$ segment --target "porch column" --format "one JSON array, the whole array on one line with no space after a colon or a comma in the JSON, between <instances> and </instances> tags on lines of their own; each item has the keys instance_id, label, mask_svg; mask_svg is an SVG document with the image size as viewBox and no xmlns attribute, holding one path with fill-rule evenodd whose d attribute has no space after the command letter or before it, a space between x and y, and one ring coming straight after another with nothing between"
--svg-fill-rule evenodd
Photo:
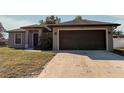
<instances>
[{"instance_id":1,"label":"porch column","mask_svg":"<svg viewBox=\"0 0 124 93\"><path fill-rule=\"evenodd\" d=\"M38 36L38 45L42 44L41 43L40 41L41 39L42 33L42 29L39 29Z\"/></svg>"},{"instance_id":2,"label":"porch column","mask_svg":"<svg viewBox=\"0 0 124 93\"><path fill-rule=\"evenodd\" d=\"M108 46L108 41L109 35L108 34L109 32L107 28L106 30L106 50L109 51L109 46L108 48L109 44Z\"/></svg>"},{"instance_id":3,"label":"porch column","mask_svg":"<svg viewBox=\"0 0 124 93\"><path fill-rule=\"evenodd\" d=\"M53 28L53 50L59 50L59 31L58 30L60 29L56 28Z\"/></svg>"},{"instance_id":4,"label":"porch column","mask_svg":"<svg viewBox=\"0 0 124 93\"><path fill-rule=\"evenodd\" d=\"M29 34L28 30L26 31L25 32L25 48L28 48L28 32Z\"/></svg>"}]
</instances>

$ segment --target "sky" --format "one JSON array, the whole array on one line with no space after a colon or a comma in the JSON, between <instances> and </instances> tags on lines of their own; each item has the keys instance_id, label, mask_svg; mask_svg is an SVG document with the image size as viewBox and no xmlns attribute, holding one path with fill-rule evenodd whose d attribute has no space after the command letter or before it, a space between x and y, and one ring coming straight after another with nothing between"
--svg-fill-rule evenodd
<instances>
[{"instance_id":1,"label":"sky","mask_svg":"<svg viewBox=\"0 0 124 93\"><path fill-rule=\"evenodd\" d=\"M10 30L20 28L18 27L29 25L38 24L39 20L44 19L46 19L44 18L48 15L0 15L0 21L3 25L6 30ZM124 32L124 15L82 15L82 18L85 19L94 20L98 21L109 22L120 23L121 25L122 26L118 27L118 30L120 30ZM75 15L58 15L59 19L60 17L62 22L74 19L75 17Z\"/></svg>"}]
</instances>

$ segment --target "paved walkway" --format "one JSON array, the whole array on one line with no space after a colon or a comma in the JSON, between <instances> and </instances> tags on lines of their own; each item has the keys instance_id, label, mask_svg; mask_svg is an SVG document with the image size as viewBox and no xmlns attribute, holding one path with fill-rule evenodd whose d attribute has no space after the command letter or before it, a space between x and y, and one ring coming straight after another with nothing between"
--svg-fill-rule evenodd
<instances>
[{"instance_id":1,"label":"paved walkway","mask_svg":"<svg viewBox=\"0 0 124 93\"><path fill-rule=\"evenodd\" d=\"M39 77L48 78L70 78L91 77L124 77L124 57L117 55L116 54L104 51L64 51L59 53L48 63L48 64L45 68L41 73L39 76Z\"/></svg>"}]
</instances>

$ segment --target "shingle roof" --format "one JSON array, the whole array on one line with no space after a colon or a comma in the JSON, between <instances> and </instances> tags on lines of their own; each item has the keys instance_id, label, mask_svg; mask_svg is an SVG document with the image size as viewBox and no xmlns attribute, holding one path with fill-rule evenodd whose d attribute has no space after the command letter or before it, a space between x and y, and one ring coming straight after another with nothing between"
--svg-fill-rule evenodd
<instances>
[{"instance_id":1,"label":"shingle roof","mask_svg":"<svg viewBox=\"0 0 124 93\"><path fill-rule=\"evenodd\" d=\"M43 25L33 24L35 25L31 25L20 27L23 28L33 28L31 27L36 28L40 28L45 26Z\"/></svg>"},{"instance_id":2,"label":"shingle roof","mask_svg":"<svg viewBox=\"0 0 124 93\"><path fill-rule=\"evenodd\" d=\"M45 28L49 26L62 26L75 25L83 25L86 26L84 25L89 26L94 26L94 25L98 26L96 25L101 26L118 26L122 24L115 23L105 22L90 20L84 19L78 20L74 19L74 20L69 21L56 24L44 24L38 25L38 24L26 26L20 27L23 28L40 28L44 27Z\"/></svg>"},{"instance_id":3,"label":"shingle roof","mask_svg":"<svg viewBox=\"0 0 124 93\"><path fill-rule=\"evenodd\" d=\"M48 27L46 26L48 25L40 25L36 24L34 25L24 26L19 28L19 29L8 30L7 32L16 32L21 31L19 32L27 31L26 28L45 28L49 30L47 31L51 31L52 30Z\"/></svg>"},{"instance_id":4,"label":"shingle roof","mask_svg":"<svg viewBox=\"0 0 124 93\"><path fill-rule=\"evenodd\" d=\"M115 23L105 22L97 21L82 19L78 20L74 19L74 20L69 21L56 24L43 24L39 25L37 24L26 26L24 26L19 29L10 30L7 32L14 31L27 31L23 29L30 28L45 28L49 30L47 31L51 31L52 30L48 27L52 27L56 26L54 27L59 26L119 26L122 24Z\"/></svg>"},{"instance_id":5,"label":"shingle roof","mask_svg":"<svg viewBox=\"0 0 124 93\"><path fill-rule=\"evenodd\" d=\"M6 31L8 32L23 32L27 30L24 29L15 29L11 30Z\"/></svg>"},{"instance_id":6,"label":"shingle roof","mask_svg":"<svg viewBox=\"0 0 124 93\"><path fill-rule=\"evenodd\" d=\"M57 24L53 24L49 26L61 26L74 25L84 25L89 26L94 25L92 26L96 25L101 26L102 25L103 26L107 25L110 26L114 25L112 26L118 26L122 24L114 23L106 22L96 21L83 19L81 20L74 20L76 19L69 21Z\"/></svg>"},{"instance_id":7,"label":"shingle roof","mask_svg":"<svg viewBox=\"0 0 124 93\"><path fill-rule=\"evenodd\" d=\"M46 25L48 24L42 24L40 25L36 24L34 25L24 26L20 28L26 29L24 28L45 28L49 30L47 31L51 31L51 29Z\"/></svg>"}]
</instances>

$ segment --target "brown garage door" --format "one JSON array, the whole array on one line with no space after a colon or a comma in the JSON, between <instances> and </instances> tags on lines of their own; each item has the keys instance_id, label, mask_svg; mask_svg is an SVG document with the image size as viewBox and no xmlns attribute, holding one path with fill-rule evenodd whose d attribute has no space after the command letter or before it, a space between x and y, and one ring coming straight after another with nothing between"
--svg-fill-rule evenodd
<instances>
[{"instance_id":1,"label":"brown garage door","mask_svg":"<svg viewBox=\"0 0 124 93\"><path fill-rule=\"evenodd\" d=\"M62 31L63 30L59 31L59 49L62 50L105 50L106 48L106 41L105 34L105 30L91 30L93 31L89 30L85 30L81 31L83 30L79 30L73 31L75 30L71 31L70 30L64 31L66 30Z\"/></svg>"}]
</instances>

